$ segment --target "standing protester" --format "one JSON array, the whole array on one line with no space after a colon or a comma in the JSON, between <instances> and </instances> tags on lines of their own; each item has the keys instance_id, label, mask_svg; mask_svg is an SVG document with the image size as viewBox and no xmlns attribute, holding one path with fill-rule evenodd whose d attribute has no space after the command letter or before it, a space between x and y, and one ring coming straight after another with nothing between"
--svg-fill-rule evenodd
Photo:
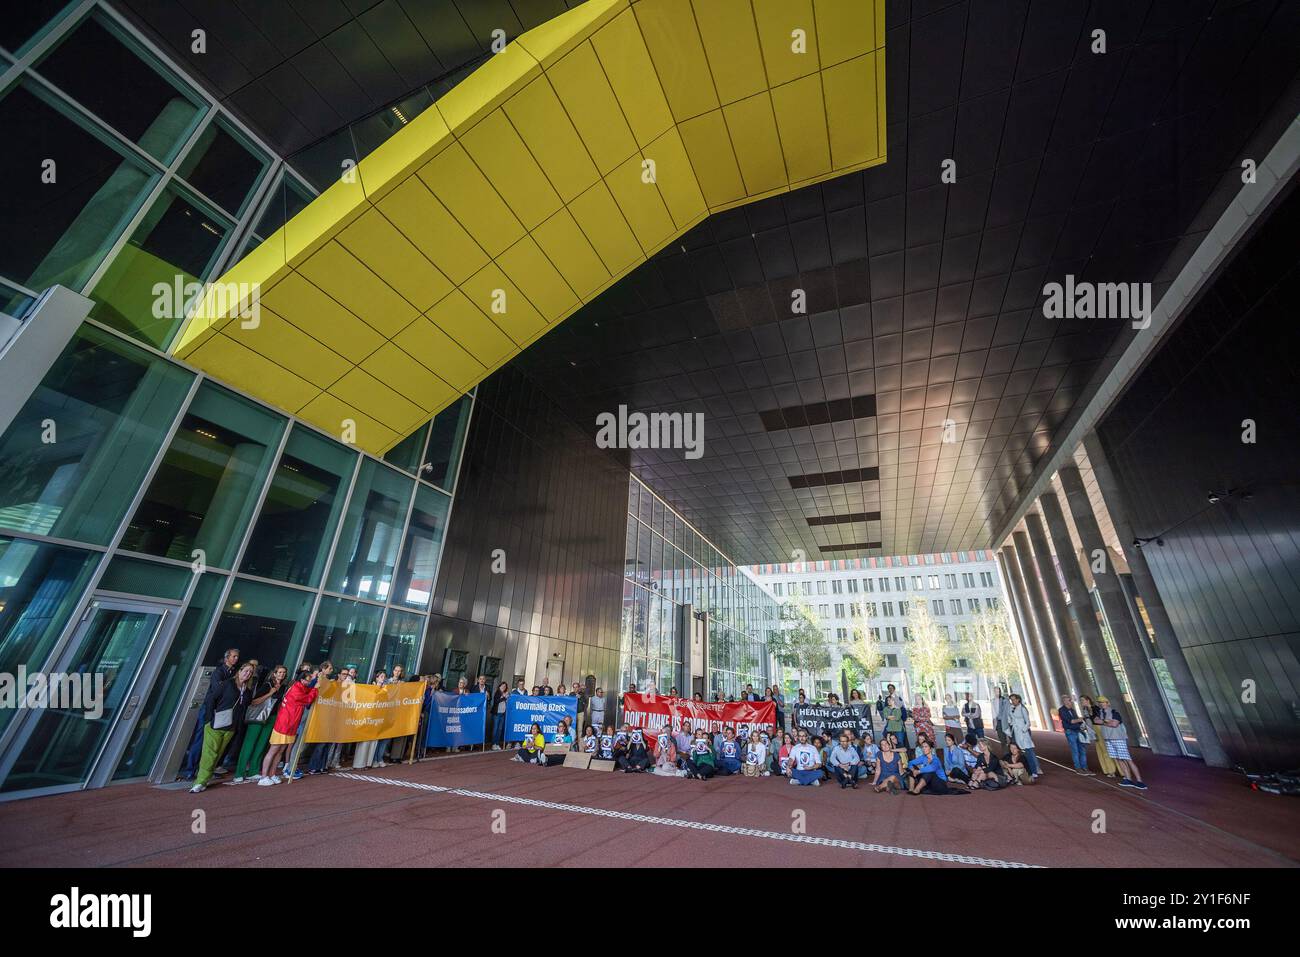
<instances>
[{"instance_id":1,"label":"standing protester","mask_svg":"<svg viewBox=\"0 0 1300 957\"><path fill-rule=\"evenodd\" d=\"M1072 695L1066 693L1062 698L1058 713L1070 751L1074 770L1081 775L1093 776L1088 767L1084 729L1090 722L1090 716L1086 719L1076 711Z\"/></svg>"},{"instance_id":2,"label":"standing protester","mask_svg":"<svg viewBox=\"0 0 1300 957\"><path fill-rule=\"evenodd\" d=\"M252 663L245 663L236 670L234 676L210 688L203 705L203 712L211 716L204 727L203 748L199 767L190 793L199 793L205 790L213 775L214 770L228 744L243 724L244 714L253 693L252 685L254 670Z\"/></svg>"},{"instance_id":3,"label":"standing protester","mask_svg":"<svg viewBox=\"0 0 1300 957\"><path fill-rule=\"evenodd\" d=\"M1147 790L1147 785L1142 781L1137 765L1133 760L1128 745L1127 734L1122 715L1110 705L1109 699L1102 694L1097 700L1099 706L1096 719L1100 741L1123 775L1119 782L1120 786L1143 790Z\"/></svg>"},{"instance_id":4,"label":"standing protester","mask_svg":"<svg viewBox=\"0 0 1300 957\"><path fill-rule=\"evenodd\" d=\"M598 728L604 727L607 719L606 717L607 711L606 698L603 689L598 687L590 700L590 721L592 725Z\"/></svg>"},{"instance_id":5,"label":"standing protester","mask_svg":"<svg viewBox=\"0 0 1300 957\"><path fill-rule=\"evenodd\" d=\"M297 739L306 709L316 700L319 680L332 672L332 662L324 661L318 670L300 669L298 679L286 690L275 718L273 728L269 738L269 748L262 762L259 786L270 786L281 783L282 779L277 773L278 764L282 756L287 758L289 750Z\"/></svg>"},{"instance_id":6,"label":"standing protester","mask_svg":"<svg viewBox=\"0 0 1300 957\"><path fill-rule=\"evenodd\" d=\"M881 712L885 735L894 734L897 740L902 740L904 733L904 726L903 711L892 691L886 699L885 705Z\"/></svg>"},{"instance_id":7,"label":"standing protester","mask_svg":"<svg viewBox=\"0 0 1300 957\"><path fill-rule=\"evenodd\" d=\"M190 742L178 774L179 780L192 780L198 768L203 748L204 728L211 719L211 715L206 713L202 706L196 718ZM239 659L240 652L239 648L229 648L223 654L222 660L216 667L209 678L209 690L232 677Z\"/></svg>"},{"instance_id":8,"label":"standing protester","mask_svg":"<svg viewBox=\"0 0 1300 957\"><path fill-rule=\"evenodd\" d=\"M951 693L947 693L944 697L942 712L945 730L945 734L952 734L955 740L962 737L960 716L961 712L955 702L954 697Z\"/></svg>"},{"instance_id":9,"label":"standing protester","mask_svg":"<svg viewBox=\"0 0 1300 957\"><path fill-rule=\"evenodd\" d=\"M265 682L259 687L257 695L250 703L246 715L244 739L236 763L234 784L240 784L256 776L273 730L276 713L283 698L289 689L287 678L287 669L282 663L273 669Z\"/></svg>"},{"instance_id":10,"label":"standing protester","mask_svg":"<svg viewBox=\"0 0 1300 957\"><path fill-rule=\"evenodd\" d=\"M1030 730L1029 713L1019 694L1012 693L1009 698L1007 733L1010 739L1024 755L1025 764L1032 779L1037 780L1041 775Z\"/></svg>"},{"instance_id":11,"label":"standing protester","mask_svg":"<svg viewBox=\"0 0 1300 957\"><path fill-rule=\"evenodd\" d=\"M967 691L962 708L962 716L965 722L967 733L973 733L979 738L984 737L984 725L981 706L973 697L971 693Z\"/></svg>"},{"instance_id":12,"label":"standing protester","mask_svg":"<svg viewBox=\"0 0 1300 957\"><path fill-rule=\"evenodd\" d=\"M492 718L492 726L491 733L493 742L492 750L496 751L501 749L504 743L504 737L506 725L506 711L509 694L509 685L503 681L498 684L490 706Z\"/></svg>"},{"instance_id":13,"label":"standing protester","mask_svg":"<svg viewBox=\"0 0 1300 957\"><path fill-rule=\"evenodd\" d=\"M995 695L993 703L995 730L1001 746L1005 748L1009 741L1009 714L1010 704L1009 699L999 685L995 690Z\"/></svg>"}]
</instances>

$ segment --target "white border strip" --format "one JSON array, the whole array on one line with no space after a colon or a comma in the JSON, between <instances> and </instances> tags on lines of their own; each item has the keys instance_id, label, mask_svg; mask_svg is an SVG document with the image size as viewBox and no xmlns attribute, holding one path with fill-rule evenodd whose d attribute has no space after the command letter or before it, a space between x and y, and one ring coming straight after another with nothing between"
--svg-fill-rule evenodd
<instances>
[{"instance_id":1,"label":"white border strip","mask_svg":"<svg viewBox=\"0 0 1300 957\"><path fill-rule=\"evenodd\" d=\"M708 823L552 802L524 797L433 785L347 772L335 772L330 777L347 779L525 806L656 825L860 851L997 868L1023 869L1040 867L1032 864L845 840Z\"/></svg>"}]
</instances>

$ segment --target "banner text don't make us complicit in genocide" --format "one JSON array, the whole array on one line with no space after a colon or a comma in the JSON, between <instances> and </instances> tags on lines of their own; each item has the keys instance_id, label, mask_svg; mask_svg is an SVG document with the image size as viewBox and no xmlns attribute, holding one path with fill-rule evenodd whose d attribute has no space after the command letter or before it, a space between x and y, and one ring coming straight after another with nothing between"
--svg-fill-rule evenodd
<instances>
[{"instance_id":1,"label":"banner text don't make us complicit in genocide","mask_svg":"<svg viewBox=\"0 0 1300 957\"><path fill-rule=\"evenodd\" d=\"M674 732L686 728L691 731L702 728L710 734L722 731L726 727L765 730L771 735L775 727L775 704L771 702L737 702L717 703L699 702L674 696L627 693L623 696L624 721L634 728L645 729L648 737L655 738L667 726Z\"/></svg>"}]
</instances>

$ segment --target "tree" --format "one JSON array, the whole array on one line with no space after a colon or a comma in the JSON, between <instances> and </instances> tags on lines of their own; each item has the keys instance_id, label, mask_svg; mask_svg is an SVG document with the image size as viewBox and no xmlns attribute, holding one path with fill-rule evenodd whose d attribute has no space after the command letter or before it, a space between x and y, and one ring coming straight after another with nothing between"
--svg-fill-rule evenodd
<instances>
[{"instance_id":1,"label":"tree","mask_svg":"<svg viewBox=\"0 0 1300 957\"><path fill-rule=\"evenodd\" d=\"M851 687L859 687L858 676L862 679L860 683L865 693L870 679L878 675L885 662L883 647L878 637L873 635L866 616L854 615L851 632L852 640L841 648L841 655L849 675Z\"/></svg>"},{"instance_id":2,"label":"tree","mask_svg":"<svg viewBox=\"0 0 1300 957\"><path fill-rule=\"evenodd\" d=\"M998 683L1010 686L1011 678L1019 678L1019 662L1006 614L1003 610L981 609L974 614L967 626L968 637L963 647L964 654L969 657L975 670Z\"/></svg>"},{"instance_id":3,"label":"tree","mask_svg":"<svg viewBox=\"0 0 1300 957\"><path fill-rule=\"evenodd\" d=\"M772 652L780 663L799 672L802 686L806 674L816 674L829 668L831 664L831 650L829 642L815 614L809 605L800 598L795 598L786 602L785 606L794 622L794 627L783 630Z\"/></svg>"},{"instance_id":4,"label":"tree","mask_svg":"<svg viewBox=\"0 0 1300 957\"><path fill-rule=\"evenodd\" d=\"M946 672L951 668L954 655L953 645L940 631L923 600L914 597L909 602L907 619L911 640L907 650L910 666L918 685L934 700L941 699L944 692Z\"/></svg>"}]
</instances>

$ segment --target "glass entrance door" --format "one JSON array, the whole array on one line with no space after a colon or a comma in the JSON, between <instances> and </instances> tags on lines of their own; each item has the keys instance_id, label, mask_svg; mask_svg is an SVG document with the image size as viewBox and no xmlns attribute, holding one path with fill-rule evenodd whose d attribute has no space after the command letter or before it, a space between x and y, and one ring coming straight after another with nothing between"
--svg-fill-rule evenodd
<instances>
[{"instance_id":1,"label":"glass entrance door","mask_svg":"<svg viewBox=\"0 0 1300 957\"><path fill-rule=\"evenodd\" d=\"M44 695L35 695L29 676L27 713L7 757L0 764L3 792L45 793L99 786L107 782L137 719L166 647L166 639L177 616L173 606L154 602L112 599L94 598L67 648L51 672L37 679L46 687Z\"/></svg>"}]
</instances>

